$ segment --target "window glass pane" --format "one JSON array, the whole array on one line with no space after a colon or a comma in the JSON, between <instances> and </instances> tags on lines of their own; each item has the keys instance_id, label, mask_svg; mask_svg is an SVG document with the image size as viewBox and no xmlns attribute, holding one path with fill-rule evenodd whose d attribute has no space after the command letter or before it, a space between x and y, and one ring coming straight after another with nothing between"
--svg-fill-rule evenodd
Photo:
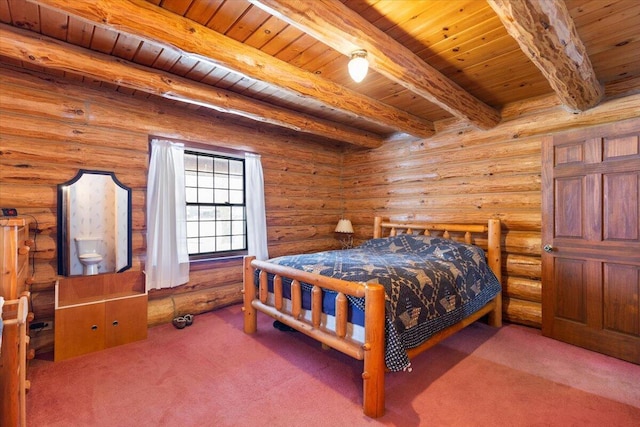
<instances>
[{"instance_id":1,"label":"window glass pane","mask_svg":"<svg viewBox=\"0 0 640 427\"><path fill-rule=\"evenodd\" d=\"M244 237L245 236L232 236L232 250L240 250L245 248Z\"/></svg>"},{"instance_id":2,"label":"window glass pane","mask_svg":"<svg viewBox=\"0 0 640 427\"><path fill-rule=\"evenodd\" d=\"M231 245L230 238L231 237L227 236L216 237L216 249L219 251L226 251L231 250Z\"/></svg>"},{"instance_id":3,"label":"window glass pane","mask_svg":"<svg viewBox=\"0 0 640 427\"><path fill-rule=\"evenodd\" d=\"M198 156L198 170L202 172L208 172L212 173L213 171L213 158L212 158L208 156Z\"/></svg>"},{"instance_id":4,"label":"window glass pane","mask_svg":"<svg viewBox=\"0 0 640 427\"><path fill-rule=\"evenodd\" d=\"M213 237L209 237L205 238L201 238L200 241L200 253L216 252L215 243L215 238Z\"/></svg>"},{"instance_id":5,"label":"window glass pane","mask_svg":"<svg viewBox=\"0 0 640 427\"><path fill-rule=\"evenodd\" d=\"M197 178L197 173L194 171L185 170L185 186L188 187L195 187L198 185Z\"/></svg>"},{"instance_id":6,"label":"window glass pane","mask_svg":"<svg viewBox=\"0 0 640 427\"><path fill-rule=\"evenodd\" d=\"M243 178L244 177L240 176L231 175L229 178L229 188L233 190L242 190L243 188Z\"/></svg>"},{"instance_id":7,"label":"window glass pane","mask_svg":"<svg viewBox=\"0 0 640 427\"><path fill-rule=\"evenodd\" d=\"M201 203L213 203L213 190L204 188L200 188L198 191L198 202Z\"/></svg>"},{"instance_id":8,"label":"window glass pane","mask_svg":"<svg viewBox=\"0 0 640 427\"><path fill-rule=\"evenodd\" d=\"M229 202L233 204L242 204L244 200L243 199L244 194L242 191L232 190L230 191L229 192Z\"/></svg>"},{"instance_id":9,"label":"window glass pane","mask_svg":"<svg viewBox=\"0 0 640 427\"><path fill-rule=\"evenodd\" d=\"M210 236L215 236L216 232L215 221L207 221L205 222L201 221L200 224L200 236L204 237L205 236L209 237Z\"/></svg>"},{"instance_id":10,"label":"window glass pane","mask_svg":"<svg viewBox=\"0 0 640 427\"><path fill-rule=\"evenodd\" d=\"M200 208L200 219L203 220L215 220L215 207L211 206L203 206L201 207Z\"/></svg>"},{"instance_id":11,"label":"window glass pane","mask_svg":"<svg viewBox=\"0 0 640 427\"><path fill-rule=\"evenodd\" d=\"M184 160L185 170L194 171L197 169L197 160L198 156L193 154L189 154L185 153L184 158Z\"/></svg>"},{"instance_id":12,"label":"window glass pane","mask_svg":"<svg viewBox=\"0 0 640 427\"><path fill-rule=\"evenodd\" d=\"M187 222L187 237L189 238L198 236L199 224L198 222Z\"/></svg>"},{"instance_id":13,"label":"window glass pane","mask_svg":"<svg viewBox=\"0 0 640 427\"><path fill-rule=\"evenodd\" d=\"M230 218L231 207L229 206L220 206L216 207L216 218L219 220L229 220Z\"/></svg>"},{"instance_id":14,"label":"window glass pane","mask_svg":"<svg viewBox=\"0 0 640 427\"><path fill-rule=\"evenodd\" d=\"M218 173L222 173L227 174L229 170L229 162L227 159L217 158L215 160L215 172Z\"/></svg>"},{"instance_id":15,"label":"window glass pane","mask_svg":"<svg viewBox=\"0 0 640 427\"><path fill-rule=\"evenodd\" d=\"M229 176L225 174L221 174L217 173L216 175L215 173L215 188L222 189L227 189L229 186Z\"/></svg>"},{"instance_id":16,"label":"window glass pane","mask_svg":"<svg viewBox=\"0 0 640 427\"><path fill-rule=\"evenodd\" d=\"M197 221L199 218L199 210L198 206L187 206L186 211L186 217L187 221Z\"/></svg>"},{"instance_id":17,"label":"window glass pane","mask_svg":"<svg viewBox=\"0 0 640 427\"><path fill-rule=\"evenodd\" d=\"M186 202L189 203L197 203L198 199L197 198L198 191L197 188L186 188L185 190L185 194Z\"/></svg>"},{"instance_id":18,"label":"window glass pane","mask_svg":"<svg viewBox=\"0 0 640 427\"><path fill-rule=\"evenodd\" d=\"M233 221L232 224L232 234L236 235L243 234L244 234L244 222L242 221Z\"/></svg>"},{"instance_id":19,"label":"window glass pane","mask_svg":"<svg viewBox=\"0 0 640 427\"><path fill-rule=\"evenodd\" d=\"M225 204L230 202L229 199L229 194L228 190L224 189L225 190L217 189L215 191L215 203Z\"/></svg>"},{"instance_id":20,"label":"window glass pane","mask_svg":"<svg viewBox=\"0 0 640 427\"><path fill-rule=\"evenodd\" d=\"M231 234L231 225L230 221L219 221L217 222L216 231L216 235L221 236L227 236Z\"/></svg>"},{"instance_id":21,"label":"window glass pane","mask_svg":"<svg viewBox=\"0 0 640 427\"><path fill-rule=\"evenodd\" d=\"M188 253L191 254L195 254L199 252L199 247L198 242L200 241L196 238L188 238L187 241L188 249Z\"/></svg>"},{"instance_id":22,"label":"window glass pane","mask_svg":"<svg viewBox=\"0 0 640 427\"><path fill-rule=\"evenodd\" d=\"M213 188L213 174L207 173L202 173L202 172L198 174L198 185L201 189L203 187L208 188Z\"/></svg>"},{"instance_id":23,"label":"window glass pane","mask_svg":"<svg viewBox=\"0 0 640 427\"><path fill-rule=\"evenodd\" d=\"M244 220L244 206L233 206L232 209L232 219L237 220Z\"/></svg>"},{"instance_id":24,"label":"window glass pane","mask_svg":"<svg viewBox=\"0 0 640 427\"><path fill-rule=\"evenodd\" d=\"M243 169L244 169L242 161L230 160L229 163L229 173L233 175L242 175L244 174Z\"/></svg>"}]
</instances>

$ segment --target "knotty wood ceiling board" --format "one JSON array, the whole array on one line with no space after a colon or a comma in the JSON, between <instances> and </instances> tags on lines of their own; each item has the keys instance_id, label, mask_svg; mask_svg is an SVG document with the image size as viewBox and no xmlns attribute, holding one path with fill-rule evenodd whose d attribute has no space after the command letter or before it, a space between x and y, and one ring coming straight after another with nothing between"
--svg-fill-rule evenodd
<instances>
[{"instance_id":1,"label":"knotty wood ceiling board","mask_svg":"<svg viewBox=\"0 0 640 427\"><path fill-rule=\"evenodd\" d=\"M336 0L367 22L482 103L498 111L508 104L554 93L550 83L508 32L500 18L486 0ZM401 127L371 117L363 106L362 114L329 104L324 99L283 89L281 81L261 81L221 65L215 57L209 60L201 55L184 54L163 40L152 40L116 30L109 23L110 13L104 12L106 26L37 0L0 0L0 22L69 44L173 75L216 89L220 89L289 111L387 137L397 132L404 133ZM362 84L353 83L347 72L347 56L264 8L245 0L130 0L137 6L145 4L167 11L178 19L185 18L285 63L345 88L380 103L428 123L454 117L452 112L372 69ZM565 5L589 56L598 81L603 84L626 80L636 82L640 77L640 4L635 0L565 0ZM0 58L4 62L42 71L143 98L158 98L149 93L116 84L113 80L84 77L81 72L65 71L5 56ZM126 0L113 0L100 3L113 8L130 3ZM191 104L184 104L188 108L221 113ZM331 0L315 0L320 4Z\"/></svg>"},{"instance_id":2,"label":"knotty wood ceiling board","mask_svg":"<svg viewBox=\"0 0 640 427\"><path fill-rule=\"evenodd\" d=\"M640 2L636 1L610 2L604 2L596 0L567 0L567 6L576 25L579 35L588 50L591 61L600 81L605 84L625 78L636 78L640 76Z\"/></svg>"}]
</instances>

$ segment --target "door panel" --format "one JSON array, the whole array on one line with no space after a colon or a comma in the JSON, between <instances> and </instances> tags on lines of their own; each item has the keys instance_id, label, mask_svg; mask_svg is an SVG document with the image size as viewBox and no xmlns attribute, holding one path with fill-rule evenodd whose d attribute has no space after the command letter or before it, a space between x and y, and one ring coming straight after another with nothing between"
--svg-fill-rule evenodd
<instances>
[{"instance_id":1,"label":"door panel","mask_svg":"<svg viewBox=\"0 0 640 427\"><path fill-rule=\"evenodd\" d=\"M629 172L631 173L604 174L604 192L605 196L604 217L604 236L605 240L624 240L637 241L639 237L639 204L640 172Z\"/></svg>"},{"instance_id":2,"label":"door panel","mask_svg":"<svg viewBox=\"0 0 640 427\"><path fill-rule=\"evenodd\" d=\"M555 265L555 281L564 285L558 288L556 294L556 307L555 314L557 317L582 323L586 323L586 297L587 293L586 288L585 273L586 264L584 260L578 260L565 258L558 259Z\"/></svg>"},{"instance_id":3,"label":"door panel","mask_svg":"<svg viewBox=\"0 0 640 427\"><path fill-rule=\"evenodd\" d=\"M556 180L555 199L555 237L566 237L583 238L582 225L582 214L584 203L584 199L583 195L585 186L584 181L584 177L574 177L570 178L565 178Z\"/></svg>"},{"instance_id":4,"label":"door panel","mask_svg":"<svg viewBox=\"0 0 640 427\"><path fill-rule=\"evenodd\" d=\"M543 310L543 334L548 336L640 364L640 118L545 138L542 149L542 238L546 249L542 256Z\"/></svg>"},{"instance_id":5,"label":"door panel","mask_svg":"<svg viewBox=\"0 0 640 427\"><path fill-rule=\"evenodd\" d=\"M104 320L104 304L99 303L60 309L56 310L55 326L54 331L55 335L54 356L55 362L84 354L104 349L104 339L105 335Z\"/></svg>"},{"instance_id":6,"label":"door panel","mask_svg":"<svg viewBox=\"0 0 640 427\"><path fill-rule=\"evenodd\" d=\"M640 153L640 146L637 135L631 135L624 137L604 137L604 160L620 158L621 157L637 155Z\"/></svg>"},{"instance_id":7,"label":"door panel","mask_svg":"<svg viewBox=\"0 0 640 427\"><path fill-rule=\"evenodd\" d=\"M636 267L609 263L605 263L604 268L604 328L612 331L635 335L640 335L640 317L638 314L640 310L640 269Z\"/></svg>"},{"instance_id":8,"label":"door panel","mask_svg":"<svg viewBox=\"0 0 640 427\"><path fill-rule=\"evenodd\" d=\"M106 301L105 322L105 345L107 348L147 338L147 295L141 295L135 297Z\"/></svg>"}]
</instances>

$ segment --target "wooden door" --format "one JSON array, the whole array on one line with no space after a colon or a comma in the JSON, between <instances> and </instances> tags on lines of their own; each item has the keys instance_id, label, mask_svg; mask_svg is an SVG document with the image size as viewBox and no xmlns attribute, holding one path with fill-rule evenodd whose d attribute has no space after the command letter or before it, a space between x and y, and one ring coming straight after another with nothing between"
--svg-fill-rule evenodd
<instances>
[{"instance_id":1,"label":"wooden door","mask_svg":"<svg viewBox=\"0 0 640 427\"><path fill-rule=\"evenodd\" d=\"M545 138L542 149L542 276L543 296L542 317L543 335L636 363L640 363L640 118L626 121Z\"/></svg>"}]
</instances>

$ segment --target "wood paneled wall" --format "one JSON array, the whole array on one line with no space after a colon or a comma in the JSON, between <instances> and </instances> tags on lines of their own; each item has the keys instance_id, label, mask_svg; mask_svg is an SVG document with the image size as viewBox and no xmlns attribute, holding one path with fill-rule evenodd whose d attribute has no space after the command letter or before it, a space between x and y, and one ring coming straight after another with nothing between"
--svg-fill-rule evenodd
<instances>
[{"instance_id":1,"label":"wood paneled wall","mask_svg":"<svg viewBox=\"0 0 640 427\"><path fill-rule=\"evenodd\" d=\"M72 178L80 168L113 171L121 182L133 188L133 270L144 269L146 240L145 197L150 135L165 137L255 152L261 155L266 185L265 191L270 255L276 256L295 251L307 252L339 247L332 231L341 215L341 146L328 142L314 141L268 127L244 126L234 119L213 115L203 115L187 108L178 108L171 103L116 92L111 88L101 88L90 82L78 82L68 78L59 78L17 68L5 63L0 66L0 206L17 208L19 213L33 216L38 222L37 246L35 250L35 281L32 286L34 321L54 322L54 285L57 274L57 255L56 240L57 226L56 185ZM241 301L242 264L240 258L193 266L189 283L174 289L150 292L149 324L162 323L187 312L203 312L219 306ZM51 330L33 334L32 347L40 350L51 349L54 340Z\"/></svg>"},{"instance_id":2,"label":"wood paneled wall","mask_svg":"<svg viewBox=\"0 0 640 427\"><path fill-rule=\"evenodd\" d=\"M353 221L357 241L371 235L372 217L377 214L400 220L411 219L427 221L484 222L489 218L500 218L503 230L503 265L504 315L507 320L536 327L541 327L541 143L544 135L640 116L640 95L619 96L635 86L629 82L607 88L609 99L596 108L580 114L571 114L560 107L555 97L547 97L509 106L503 110L503 122L492 130L479 131L454 121L439 123L440 128L435 137L411 143L403 142L388 143L377 149L363 150L352 149L345 154L343 176L346 217Z\"/></svg>"}]
</instances>

